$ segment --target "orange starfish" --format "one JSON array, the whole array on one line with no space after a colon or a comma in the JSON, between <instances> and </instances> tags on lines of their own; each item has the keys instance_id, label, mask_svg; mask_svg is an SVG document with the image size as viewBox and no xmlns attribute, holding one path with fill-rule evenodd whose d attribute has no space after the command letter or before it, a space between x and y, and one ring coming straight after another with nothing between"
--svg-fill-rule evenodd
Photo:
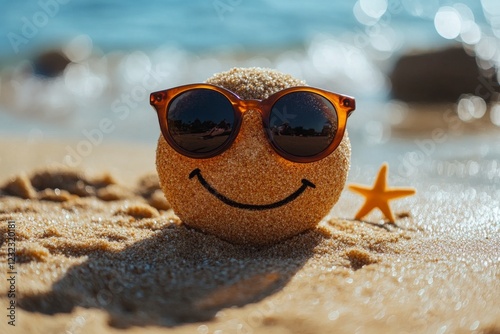
<instances>
[{"instance_id":1,"label":"orange starfish","mask_svg":"<svg viewBox=\"0 0 500 334\"><path fill-rule=\"evenodd\" d=\"M389 201L398 198L409 196L415 194L415 188L389 188L387 185L387 174L388 164L384 162L379 171L376 180L372 188L366 186L353 184L349 185L348 188L352 191L356 192L364 196L366 199L364 204L354 218L359 220L370 212L375 208L379 208L388 220L394 223L395 221L394 217L389 205Z\"/></svg>"}]
</instances>

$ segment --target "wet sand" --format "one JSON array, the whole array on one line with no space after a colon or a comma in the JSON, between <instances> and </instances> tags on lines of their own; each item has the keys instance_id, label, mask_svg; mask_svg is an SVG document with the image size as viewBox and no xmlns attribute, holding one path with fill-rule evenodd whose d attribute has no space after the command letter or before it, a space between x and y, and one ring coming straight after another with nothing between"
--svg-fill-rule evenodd
<instances>
[{"instance_id":1,"label":"wet sand","mask_svg":"<svg viewBox=\"0 0 500 334\"><path fill-rule=\"evenodd\" d=\"M0 333L348 333L500 333L500 327L500 247L498 193L454 184L435 185L422 179L415 196L393 202L391 206L398 217L396 225L382 223L379 211L372 212L364 223L352 219L363 201L359 196L345 191L329 216L315 229L274 245L263 247L236 246L184 226L168 207L159 190L154 170L154 148L137 145L101 145L76 169L53 169L54 162L62 161L68 144L47 141L28 145L21 139L4 139L0 145L3 193L0 199L0 272L8 276L8 233L15 231L17 260L15 264L16 314L15 328L7 324L9 281L0 279L0 301L4 314L0 323ZM15 227L9 228L8 221L15 221Z\"/></svg>"}]
</instances>

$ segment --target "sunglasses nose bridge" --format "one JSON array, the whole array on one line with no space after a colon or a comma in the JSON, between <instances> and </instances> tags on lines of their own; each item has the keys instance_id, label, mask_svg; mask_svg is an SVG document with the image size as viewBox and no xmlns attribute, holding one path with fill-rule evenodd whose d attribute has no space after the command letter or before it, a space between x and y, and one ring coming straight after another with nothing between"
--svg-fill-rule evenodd
<instances>
[{"instance_id":1,"label":"sunglasses nose bridge","mask_svg":"<svg viewBox=\"0 0 500 334\"><path fill-rule=\"evenodd\" d=\"M255 110L259 112L262 115L263 112L261 104L261 101L256 99L251 99L247 100L240 100L237 106L241 114L250 110Z\"/></svg>"}]
</instances>

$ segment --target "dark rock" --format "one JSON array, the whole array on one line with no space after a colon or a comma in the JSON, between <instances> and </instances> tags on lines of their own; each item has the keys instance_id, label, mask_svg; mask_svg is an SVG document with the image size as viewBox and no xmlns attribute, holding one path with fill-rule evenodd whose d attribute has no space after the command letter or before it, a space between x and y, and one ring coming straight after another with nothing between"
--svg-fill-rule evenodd
<instances>
[{"instance_id":1,"label":"dark rock","mask_svg":"<svg viewBox=\"0 0 500 334\"><path fill-rule=\"evenodd\" d=\"M70 61L61 51L51 50L53 51L48 51L41 54L33 61L34 71L35 74L40 76L47 77L55 77L61 74L70 62Z\"/></svg>"},{"instance_id":2,"label":"dark rock","mask_svg":"<svg viewBox=\"0 0 500 334\"><path fill-rule=\"evenodd\" d=\"M391 96L396 99L408 102L456 102L462 94L475 94L486 100L491 100L499 90L498 83L481 71L477 64L475 57L468 55L460 46L447 49L417 54L405 55L397 61L390 77L392 85Z\"/></svg>"}]
</instances>

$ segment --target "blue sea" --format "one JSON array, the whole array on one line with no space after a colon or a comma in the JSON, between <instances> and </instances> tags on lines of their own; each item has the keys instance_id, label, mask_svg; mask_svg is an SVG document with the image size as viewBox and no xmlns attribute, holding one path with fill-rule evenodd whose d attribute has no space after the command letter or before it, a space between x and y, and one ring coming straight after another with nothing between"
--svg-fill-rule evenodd
<instances>
[{"instance_id":1,"label":"blue sea","mask_svg":"<svg viewBox=\"0 0 500 334\"><path fill-rule=\"evenodd\" d=\"M4 37L10 32L22 35L23 26L32 25L39 31L31 36L26 36L29 42L18 49L27 52L64 42L78 34L88 34L97 45L105 51L135 49L150 50L162 45L172 45L196 52L238 47L246 49L283 48L305 44L317 34L341 35L364 27L356 18L353 10L356 1L320 1L238 0L214 0L168 1L154 0L147 1L117 0L100 1L96 0L41 0L37 1L2 1L0 34ZM392 25L404 30L413 30L413 37L406 42L437 42L438 35L428 21L432 20L437 9L451 1L390 1L386 6L386 16L394 12ZM479 21L484 21L480 1L461 1L476 14ZM1 38L0 43L1 56L9 56L9 51L13 51L8 38Z\"/></svg>"},{"instance_id":2,"label":"blue sea","mask_svg":"<svg viewBox=\"0 0 500 334\"><path fill-rule=\"evenodd\" d=\"M311 1L249 0L193 0L189 1L153 0L140 2L129 0L34 0L30 1L2 1L0 17L0 56L7 59L15 54L25 54L61 44L80 34L88 35L96 47L106 52L117 50L150 50L167 45L194 52L205 52L231 49L262 52L305 46L318 35L325 34L337 37L353 34L363 35L377 23L377 16L381 17L378 28L388 25L403 36L403 47L423 47L444 42L434 28L433 20L439 8L458 4L465 5L473 13L475 21L482 24L486 22L481 0L451 1L428 0L420 1L415 0L333 1L321 0ZM16 41L12 34L21 35L22 41ZM361 2L368 14L359 8ZM370 14L376 18L370 21Z\"/></svg>"}]
</instances>

